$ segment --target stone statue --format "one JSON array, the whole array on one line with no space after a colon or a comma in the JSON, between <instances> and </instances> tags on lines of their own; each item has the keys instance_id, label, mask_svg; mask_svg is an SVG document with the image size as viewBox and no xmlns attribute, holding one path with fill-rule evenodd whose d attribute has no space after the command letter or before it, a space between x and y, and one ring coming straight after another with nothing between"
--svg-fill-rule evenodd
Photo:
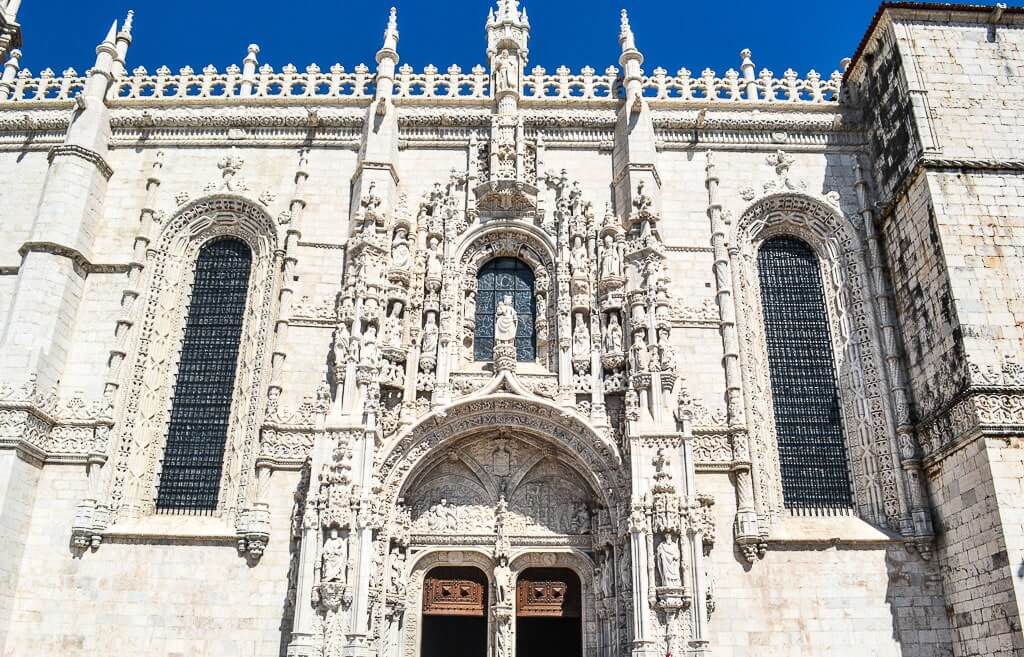
<instances>
[{"instance_id":1,"label":"stone statue","mask_svg":"<svg viewBox=\"0 0 1024 657\"><path fill-rule=\"evenodd\" d=\"M590 339L590 334L582 312L575 313L575 325L573 335L572 351L574 358L579 359L584 358L588 358L591 350Z\"/></svg>"},{"instance_id":2,"label":"stone statue","mask_svg":"<svg viewBox=\"0 0 1024 657\"><path fill-rule=\"evenodd\" d=\"M518 324L518 316L514 308L511 295L505 295L498 305L496 310L494 335L496 342L512 342L516 336Z\"/></svg>"},{"instance_id":3,"label":"stone statue","mask_svg":"<svg viewBox=\"0 0 1024 657\"><path fill-rule=\"evenodd\" d=\"M674 534L666 534L657 549L657 568L660 586L681 587L680 566L680 550Z\"/></svg>"},{"instance_id":4,"label":"stone statue","mask_svg":"<svg viewBox=\"0 0 1024 657\"><path fill-rule=\"evenodd\" d=\"M604 248L602 249L601 270L600 274L602 279L621 276L621 260L613 238L610 234L604 237Z\"/></svg>"},{"instance_id":5,"label":"stone statue","mask_svg":"<svg viewBox=\"0 0 1024 657\"><path fill-rule=\"evenodd\" d=\"M613 313L609 315L609 321L605 331L604 340L604 349L606 353L618 353L622 351L623 345L623 332L617 314Z\"/></svg>"},{"instance_id":6,"label":"stone statue","mask_svg":"<svg viewBox=\"0 0 1024 657\"><path fill-rule=\"evenodd\" d=\"M518 86L518 78L517 63L506 48L501 53L496 61L495 72L495 88L497 92L506 91L516 91Z\"/></svg>"},{"instance_id":7,"label":"stone statue","mask_svg":"<svg viewBox=\"0 0 1024 657\"><path fill-rule=\"evenodd\" d=\"M377 342L377 329L372 325L367 327L366 332L362 338L361 343L359 364L371 367L376 367L379 362L379 350Z\"/></svg>"},{"instance_id":8,"label":"stone statue","mask_svg":"<svg viewBox=\"0 0 1024 657\"><path fill-rule=\"evenodd\" d=\"M589 273L587 249L581 236L574 237L570 260L571 272L573 276L577 276L586 277Z\"/></svg>"},{"instance_id":9,"label":"stone statue","mask_svg":"<svg viewBox=\"0 0 1024 657\"><path fill-rule=\"evenodd\" d=\"M321 579L325 582L338 582L344 585L347 581L348 562L347 545L347 540L339 535L339 529L331 527L329 538L324 543L322 555L322 566Z\"/></svg>"},{"instance_id":10,"label":"stone statue","mask_svg":"<svg viewBox=\"0 0 1024 657\"><path fill-rule=\"evenodd\" d=\"M467 291L464 301L463 312L463 318L466 320L475 320L476 298L476 291L471 289Z\"/></svg>"},{"instance_id":11,"label":"stone statue","mask_svg":"<svg viewBox=\"0 0 1024 657\"><path fill-rule=\"evenodd\" d=\"M676 356L675 349L670 342L669 333L668 329L663 328L658 330L660 365L662 371L670 371L674 370L676 363Z\"/></svg>"},{"instance_id":12,"label":"stone statue","mask_svg":"<svg viewBox=\"0 0 1024 657\"><path fill-rule=\"evenodd\" d=\"M404 306L402 302L396 301L392 307L391 311L385 319L382 333L383 345L390 347L401 347L401 339L402 335L401 318Z\"/></svg>"},{"instance_id":13,"label":"stone statue","mask_svg":"<svg viewBox=\"0 0 1024 657\"><path fill-rule=\"evenodd\" d=\"M338 326L334 333L334 359L336 367L344 367L348 360L349 354L349 346L350 334L347 325L342 321Z\"/></svg>"},{"instance_id":14,"label":"stone statue","mask_svg":"<svg viewBox=\"0 0 1024 657\"><path fill-rule=\"evenodd\" d=\"M508 605L512 604L513 573L510 568L506 557L502 557L497 565L494 569L495 595L495 602L499 605Z\"/></svg>"},{"instance_id":15,"label":"stone statue","mask_svg":"<svg viewBox=\"0 0 1024 657\"><path fill-rule=\"evenodd\" d=\"M400 550L394 550L391 554L391 558L389 563L390 569L390 588L391 592L399 596L404 595L405 585L405 572L404 574L405 558L404 553Z\"/></svg>"},{"instance_id":16,"label":"stone statue","mask_svg":"<svg viewBox=\"0 0 1024 657\"><path fill-rule=\"evenodd\" d=\"M631 349L633 360L633 366L637 372L647 371L649 364L650 358L644 332L638 330L634 336L634 341Z\"/></svg>"},{"instance_id":17,"label":"stone statue","mask_svg":"<svg viewBox=\"0 0 1024 657\"><path fill-rule=\"evenodd\" d=\"M443 270L443 261L439 241L437 237L431 237L428 243L427 266L427 278L441 278Z\"/></svg>"},{"instance_id":18,"label":"stone statue","mask_svg":"<svg viewBox=\"0 0 1024 657\"><path fill-rule=\"evenodd\" d=\"M614 595L614 574L613 561L611 556L606 556L602 564L600 579L600 585L602 597L608 598Z\"/></svg>"},{"instance_id":19,"label":"stone statue","mask_svg":"<svg viewBox=\"0 0 1024 657\"><path fill-rule=\"evenodd\" d=\"M578 534L587 534L591 533L591 519L590 512L585 502L578 502L575 507L572 522L572 530Z\"/></svg>"},{"instance_id":20,"label":"stone statue","mask_svg":"<svg viewBox=\"0 0 1024 657\"><path fill-rule=\"evenodd\" d=\"M433 354L437 351L438 343L439 331L434 312L430 311L427 315L427 319L423 331L421 346L421 354Z\"/></svg>"},{"instance_id":21,"label":"stone statue","mask_svg":"<svg viewBox=\"0 0 1024 657\"><path fill-rule=\"evenodd\" d=\"M392 244L391 254L393 267L402 270L408 270L411 265L411 255L407 235L406 228L398 227L395 232Z\"/></svg>"}]
</instances>

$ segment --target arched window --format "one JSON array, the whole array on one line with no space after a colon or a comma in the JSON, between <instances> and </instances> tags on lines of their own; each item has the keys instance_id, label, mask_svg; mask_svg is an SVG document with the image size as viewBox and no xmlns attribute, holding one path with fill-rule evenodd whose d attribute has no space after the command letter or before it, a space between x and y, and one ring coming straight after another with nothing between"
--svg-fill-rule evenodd
<instances>
[{"instance_id":1,"label":"arched window","mask_svg":"<svg viewBox=\"0 0 1024 657\"><path fill-rule=\"evenodd\" d=\"M479 270L475 316L474 359L478 361L489 361L493 359L495 315L498 302L506 295L511 296L518 316L518 327L515 342L518 361L534 361L536 357L535 322L534 275L530 267L517 258L501 257L490 261Z\"/></svg>"},{"instance_id":2,"label":"arched window","mask_svg":"<svg viewBox=\"0 0 1024 657\"><path fill-rule=\"evenodd\" d=\"M249 284L252 255L248 245L236 239L221 239L201 248L196 262L194 283L186 323L178 373L173 395L168 433L157 497L157 509L167 511L208 511L216 509L238 358L239 346Z\"/></svg>"},{"instance_id":3,"label":"arched window","mask_svg":"<svg viewBox=\"0 0 1024 657\"><path fill-rule=\"evenodd\" d=\"M766 241L759 250L758 263L782 481L785 507L850 508L852 503L847 457L837 391L835 368L818 259L809 245L798 239L783 237Z\"/></svg>"}]
</instances>

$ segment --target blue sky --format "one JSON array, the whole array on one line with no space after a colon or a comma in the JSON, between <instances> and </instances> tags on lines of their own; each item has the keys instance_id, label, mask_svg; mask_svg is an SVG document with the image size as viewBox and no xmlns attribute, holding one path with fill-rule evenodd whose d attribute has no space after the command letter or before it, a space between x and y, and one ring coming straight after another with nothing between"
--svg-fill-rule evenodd
<instances>
[{"instance_id":1,"label":"blue sky","mask_svg":"<svg viewBox=\"0 0 1024 657\"><path fill-rule=\"evenodd\" d=\"M418 70L428 63L443 69L454 62L466 69L485 60L484 21L493 0L275 0L24 0L19 17L24 32L23 64L36 73L48 66L58 72L71 65L83 72L93 61L95 47L114 18L122 18L129 7L136 11L134 42L128 56L129 69L142 64L152 71L164 63L175 70L187 64L198 70L209 63L221 70L231 63L240 64L249 42L261 45L260 61L278 67L291 62L301 69L314 62L325 68L338 61L350 69L360 62L373 66L390 5L399 7L400 57ZM643 0L525 0L532 26L530 66L541 64L551 71L563 63L575 71L588 64L600 71L617 62L619 9L628 8L647 72L660 65L672 72L684 66L697 73L707 66L721 72L739 66L739 50L750 47L757 69L768 67L778 75L791 66L802 74L813 68L826 75L837 67L841 58L852 54L879 4L873 0L734 0L729 3Z\"/></svg>"}]
</instances>

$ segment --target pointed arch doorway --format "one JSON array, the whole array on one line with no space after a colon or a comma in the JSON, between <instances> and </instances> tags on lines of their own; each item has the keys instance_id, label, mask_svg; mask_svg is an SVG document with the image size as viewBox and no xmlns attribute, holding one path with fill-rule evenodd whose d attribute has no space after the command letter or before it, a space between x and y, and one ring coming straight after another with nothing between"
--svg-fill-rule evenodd
<instances>
[{"instance_id":1,"label":"pointed arch doorway","mask_svg":"<svg viewBox=\"0 0 1024 657\"><path fill-rule=\"evenodd\" d=\"M581 582L575 572L568 568L528 568L519 575L516 588L516 657L582 657L583 630L582 623Z\"/></svg>"},{"instance_id":2,"label":"pointed arch doorway","mask_svg":"<svg viewBox=\"0 0 1024 657\"><path fill-rule=\"evenodd\" d=\"M423 588L421 657L486 657L488 624L487 617L488 585L487 577L479 568L443 566L434 568L427 573Z\"/></svg>"}]
</instances>

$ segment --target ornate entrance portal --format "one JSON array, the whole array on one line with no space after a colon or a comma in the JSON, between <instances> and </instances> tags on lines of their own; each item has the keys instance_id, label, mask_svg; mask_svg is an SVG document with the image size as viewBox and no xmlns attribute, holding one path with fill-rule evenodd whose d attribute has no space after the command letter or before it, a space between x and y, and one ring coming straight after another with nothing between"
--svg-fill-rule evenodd
<instances>
[{"instance_id":1,"label":"ornate entrance portal","mask_svg":"<svg viewBox=\"0 0 1024 657\"><path fill-rule=\"evenodd\" d=\"M517 582L516 603L516 656L521 657L582 657L582 610L580 578L571 570L566 568L530 568L521 573Z\"/></svg>"}]
</instances>

